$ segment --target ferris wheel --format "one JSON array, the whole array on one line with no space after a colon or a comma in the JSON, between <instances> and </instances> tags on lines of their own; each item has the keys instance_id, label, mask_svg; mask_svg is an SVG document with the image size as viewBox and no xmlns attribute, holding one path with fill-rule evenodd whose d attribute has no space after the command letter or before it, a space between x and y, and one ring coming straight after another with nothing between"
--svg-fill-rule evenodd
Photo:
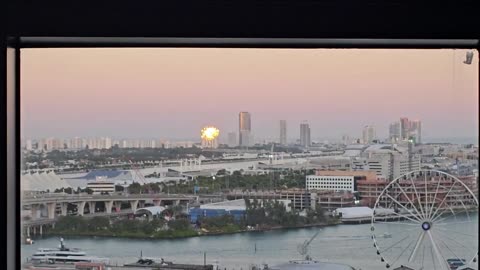
<instances>
[{"instance_id":1,"label":"ferris wheel","mask_svg":"<svg viewBox=\"0 0 480 270\"><path fill-rule=\"evenodd\" d=\"M384 188L378 190L379 195L374 205L371 223L371 229L373 244L380 259L386 268L408 267L417 270L438 269L442 270L459 269L478 269L478 194L477 179L471 179L462 181L456 177L440 171L430 170L417 170L404 175L386 184Z\"/></svg>"}]
</instances>

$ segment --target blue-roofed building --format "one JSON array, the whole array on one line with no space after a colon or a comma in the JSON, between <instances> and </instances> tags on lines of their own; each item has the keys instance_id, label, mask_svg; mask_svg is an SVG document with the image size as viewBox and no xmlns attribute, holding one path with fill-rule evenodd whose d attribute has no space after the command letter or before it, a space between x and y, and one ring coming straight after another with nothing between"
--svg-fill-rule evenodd
<instances>
[{"instance_id":1,"label":"blue-roofed building","mask_svg":"<svg viewBox=\"0 0 480 270\"><path fill-rule=\"evenodd\" d=\"M190 218L190 222L194 223L203 217L217 217L225 215L232 215L235 220L241 220L244 216L246 212L246 207L245 202L242 198L238 200L234 200L221 202L202 205L199 207L189 209L188 214Z\"/></svg>"},{"instance_id":2,"label":"blue-roofed building","mask_svg":"<svg viewBox=\"0 0 480 270\"><path fill-rule=\"evenodd\" d=\"M90 182L96 181L96 179L100 177L100 178L105 179L111 182L115 183L115 185L128 185L134 182L142 182L138 175L134 172L130 170L94 170L89 172L84 175L71 177L64 177L63 179L73 187L75 188L79 187L84 189L88 184Z\"/></svg>"},{"instance_id":3,"label":"blue-roofed building","mask_svg":"<svg viewBox=\"0 0 480 270\"><path fill-rule=\"evenodd\" d=\"M125 170L94 170L89 172L85 175L80 177L69 178L73 179L95 180L97 177L114 178L121 179L119 178L131 180L132 179L132 175L131 171Z\"/></svg>"}]
</instances>

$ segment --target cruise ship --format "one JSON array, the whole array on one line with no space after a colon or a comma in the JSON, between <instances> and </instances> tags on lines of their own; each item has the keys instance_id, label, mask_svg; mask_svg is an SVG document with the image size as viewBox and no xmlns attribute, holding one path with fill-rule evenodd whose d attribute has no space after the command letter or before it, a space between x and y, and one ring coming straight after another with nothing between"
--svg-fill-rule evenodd
<instances>
[{"instance_id":1,"label":"cruise ship","mask_svg":"<svg viewBox=\"0 0 480 270\"><path fill-rule=\"evenodd\" d=\"M63 238L61 238L59 248L39 248L28 260L28 262L33 264L38 263L51 263L49 264L58 263L70 263L72 264L76 262L100 262L107 263L109 262L108 258L97 257L93 256L87 256L86 253L76 248L68 248L65 246Z\"/></svg>"}]
</instances>

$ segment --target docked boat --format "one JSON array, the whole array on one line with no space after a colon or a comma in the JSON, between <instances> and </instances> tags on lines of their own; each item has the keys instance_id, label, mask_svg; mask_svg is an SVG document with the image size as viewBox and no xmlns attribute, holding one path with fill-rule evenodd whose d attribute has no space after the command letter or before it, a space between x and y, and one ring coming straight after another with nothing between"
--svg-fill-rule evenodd
<instances>
[{"instance_id":1,"label":"docked boat","mask_svg":"<svg viewBox=\"0 0 480 270\"><path fill-rule=\"evenodd\" d=\"M67 263L72 264L78 262L100 262L107 263L109 262L108 258L105 258L93 256L89 256L83 251L79 249L75 248L69 248L65 246L63 238L61 238L59 248L39 248L32 256L28 258L28 262L33 264L40 263L46 263L50 264L61 263Z\"/></svg>"},{"instance_id":2,"label":"docked boat","mask_svg":"<svg viewBox=\"0 0 480 270\"><path fill-rule=\"evenodd\" d=\"M453 259L447 259L447 263L448 263L451 270L455 270L462 266L464 266L466 264L466 260L464 259L455 258Z\"/></svg>"},{"instance_id":3,"label":"docked boat","mask_svg":"<svg viewBox=\"0 0 480 270\"><path fill-rule=\"evenodd\" d=\"M29 237L28 237L24 240L24 244L29 245L30 245L34 244L34 240L33 240Z\"/></svg>"}]
</instances>

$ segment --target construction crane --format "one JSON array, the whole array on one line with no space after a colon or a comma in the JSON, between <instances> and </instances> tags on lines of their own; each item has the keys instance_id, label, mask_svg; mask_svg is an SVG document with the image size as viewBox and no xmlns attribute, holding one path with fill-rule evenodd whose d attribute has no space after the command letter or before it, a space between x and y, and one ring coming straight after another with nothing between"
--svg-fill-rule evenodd
<instances>
[{"instance_id":1,"label":"construction crane","mask_svg":"<svg viewBox=\"0 0 480 270\"><path fill-rule=\"evenodd\" d=\"M304 256L305 260L311 260L311 258L308 254L308 248L311 242L316 238L320 231L316 232L309 240L305 240L304 243L300 244L297 246L297 250L300 254L300 255Z\"/></svg>"},{"instance_id":2,"label":"construction crane","mask_svg":"<svg viewBox=\"0 0 480 270\"><path fill-rule=\"evenodd\" d=\"M134 164L130 159L129 162L131 166L131 168L135 173L136 174L140 184L145 184L146 182L145 178L142 173L141 173L139 169L141 169L135 165L137 164ZM133 178L132 180L134 181Z\"/></svg>"}]
</instances>

